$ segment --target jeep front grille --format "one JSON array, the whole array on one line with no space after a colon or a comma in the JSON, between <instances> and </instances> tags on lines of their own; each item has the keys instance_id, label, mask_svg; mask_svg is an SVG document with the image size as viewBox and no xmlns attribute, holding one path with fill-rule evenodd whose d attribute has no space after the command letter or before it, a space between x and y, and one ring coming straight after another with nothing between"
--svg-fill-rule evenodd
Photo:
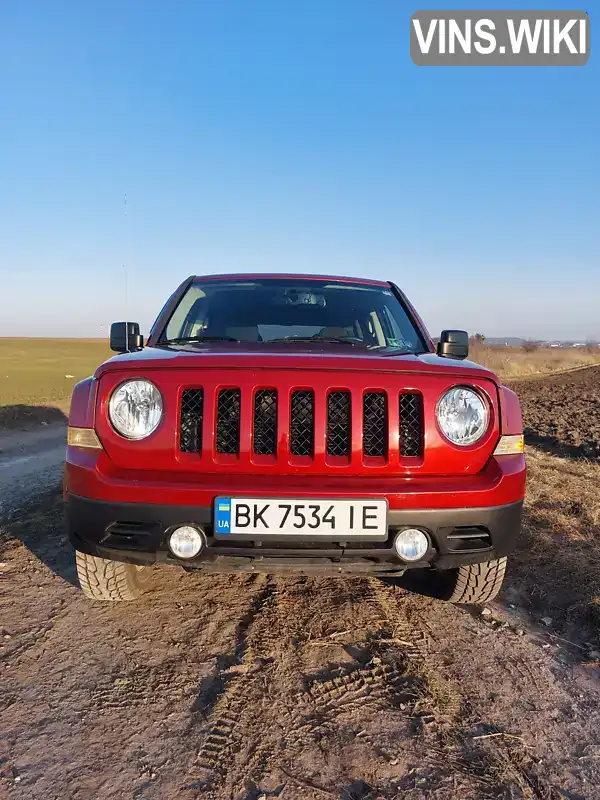
<instances>
[{"instance_id":1,"label":"jeep front grille","mask_svg":"<svg viewBox=\"0 0 600 800\"><path fill-rule=\"evenodd\" d=\"M216 441L216 451L221 454L235 454L239 453L240 425L241 393L240 389L224 389L219 392L217 408Z\"/></svg>"},{"instance_id":2,"label":"jeep front grille","mask_svg":"<svg viewBox=\"0 0 600 800\"><path fill-rule=\"evenodd\" d=\"M423 451L423 408L421 395L410 393L400 395L399 423L400 453L400 457L417 457L421 455Z\"/></svg>"},{"instance_id":3,"label":"jeep front grille","mask_svg":"<svg viewBox=\"0 0 600 800\"><path fill-rule=\"evenodd\" d=\"M275 455L277 448L277 392L275 388L256 391L254 405L253 451L258 455Z\"/></svg>"},{"instance_id":4,"label":"jeep front grille","mask_svg":"<svg viewBox=\"0 0 600 800\"><path fill-rule=\"evenodd\" d=\"M388 446L388 428L387 395L382 392L369 392L363 396L363 450L365 455L371 457L386 457Z\"/></svg>"},{"instance_id":5,"label":"jeep front grille","mask_svg":"<svg viewBox=\"0 0 600 800\"><path fill-rule=\"evenodd\" d=\"M359 459L378 459L388 464L393 451L396 459L406 459L405 464L424 456L423 397L418 393L334 389L321 392L303 388L282 391L275 388L242 389L232 388L209 390L205 388L185 388L181 394L179 426L179 452L244 457L269 456L275 459L305 458L338 459L331 465L343 466Z\"/></svg>"},{"instance_id":6,"label":"jeep front grille","mask_svg":"<svg viewBox=\"0 0 600 800\"><path fill-rule=\"evenodd\" d=\"M290 438L290 449L293 456L312 456L314 452L314 394L311 389L292 392L291 405Z\"/></svg>"},{"instance_id":7,"label":"jeep front grille","mask_svg":"<svg viewBox=\"0 0 600 800\"><path fill-rule=\"evenodd\" d=\"M202 448L203 408L203 404L204 396L203 389L185 389L182 393L181 398L180 421L180 450L183 452L200 452Z\"/></svg>"},{"instance_id":8,"label":"jeep front grille","mask_svg":"<svg viewBox=\"0 0 600 800\"><path fill-rule=\"evenodd\" d=\"M347 391L334 391L329 393L327 400L327 454L333 456L349 456L351 449L351 394Z\"/></svg>"}]
</instances>

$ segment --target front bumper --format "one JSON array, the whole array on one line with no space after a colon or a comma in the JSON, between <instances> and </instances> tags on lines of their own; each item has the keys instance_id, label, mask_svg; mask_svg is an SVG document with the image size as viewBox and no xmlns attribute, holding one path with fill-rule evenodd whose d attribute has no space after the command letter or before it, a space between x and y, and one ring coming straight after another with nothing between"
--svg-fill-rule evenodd
<instances>
[{"instance_id":1,"label":"front bumper","mask_svg":"<svg viewBox=\"0 0 600 800\"><path fill-rule=\"evenodd\" d=\"M167 505L152 503L132 503L90 499L65 491L69 539L77 550L104 558L138 564L169 563L208 571L225 572L276 572L376 573L390 576L401 574L408 568L432 567L443 570L506 556L514 547L520 531L522 508L522 501L488 507L432 508L390 508L388 519L388 539L381 542L348 541L344 545L332 542L292 542L269 537L269 541L223 540L212 536L213 506ZM198 558L186 560L176 558L168 549L167 536L174 528L187 522L202 527L208 543ZM431 546L423 561L407 564L400 559L393 548L393 538L397 531L407 527L416 527L427 531Z\"/></svg>"}]
</instances>

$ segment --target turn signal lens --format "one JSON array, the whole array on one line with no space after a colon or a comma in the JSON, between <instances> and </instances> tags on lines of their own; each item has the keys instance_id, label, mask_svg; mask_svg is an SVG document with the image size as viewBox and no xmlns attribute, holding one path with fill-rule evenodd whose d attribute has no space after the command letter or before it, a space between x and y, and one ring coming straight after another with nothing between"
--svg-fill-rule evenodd
<instances>
[{"instance_id":1,"label":"turn signal lens","mask_svg":"<svg viewBox=\"0 0 600 800\"><path fill-rule=\"evenodd\" d=\"M94 430L89 428L81 428L69 427L68 429L67 442L69 446L94 449L102 449L102 446Z\"/></svg>"},{"instance_id":2,"label":"turn signal lens","mask_svg":"<svg viewBox=\"0 0 600 800\"><path fill-rule=\"evenodd\" d=\"M520 454L524 453L524 436L522 435L509 435L501 437L494 452L494 456L510 455L515 454Z\"/></svg>"}]
</instances>

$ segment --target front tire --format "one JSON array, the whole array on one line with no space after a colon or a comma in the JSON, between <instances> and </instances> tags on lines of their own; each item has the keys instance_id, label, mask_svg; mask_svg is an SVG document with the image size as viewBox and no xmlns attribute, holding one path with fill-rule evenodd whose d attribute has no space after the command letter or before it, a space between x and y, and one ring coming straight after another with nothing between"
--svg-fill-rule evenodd
<instances>
[{"instance_id":1,"label":"front tire","mask_svg":"<svg viewBox=\"0 0 600 800\"><path fill-rule=\"evenodd\" d=\"M446 599L450 602L456 604L464 604L483 605L495 598L501 589L507 564L507 557L494 560L462 566L455 571L454 584L451 593Z\"/></svg>"},{"instance_id":2,"label":"front tire","mask_svg":"<svg viewBox=\"0 0 600 800\"><path fill-rule=\"evenodd\" d=\"M152 570L148 567L141 567L112 560L105 559L76 551L76 565L79 582L84 595L89 599L115 602L133 600L138 598L148 587L152 579Z\"/></svg>"}]
</instances>

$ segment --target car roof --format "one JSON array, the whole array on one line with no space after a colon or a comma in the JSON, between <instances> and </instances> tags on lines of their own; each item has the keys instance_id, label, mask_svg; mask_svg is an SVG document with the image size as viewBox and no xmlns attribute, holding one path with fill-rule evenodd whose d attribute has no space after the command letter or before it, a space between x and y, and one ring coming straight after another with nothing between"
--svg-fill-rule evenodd
<instances>
[{"instance_id":1,"label":"car roof","mask_svg":"<svg viewBox=\"0 0 600 800\"><path fill-rule=\"evenodd\" d=\"M251 280L289 279L301 281L302 280L321 280L365 284L380 286L389 288L389 282L366 278L361 278L346 276L314 274L278 273L232 273L230 274L200 275L193 276L193 282L242 280L246 281Z\"/></svg>"}]
</instances>

